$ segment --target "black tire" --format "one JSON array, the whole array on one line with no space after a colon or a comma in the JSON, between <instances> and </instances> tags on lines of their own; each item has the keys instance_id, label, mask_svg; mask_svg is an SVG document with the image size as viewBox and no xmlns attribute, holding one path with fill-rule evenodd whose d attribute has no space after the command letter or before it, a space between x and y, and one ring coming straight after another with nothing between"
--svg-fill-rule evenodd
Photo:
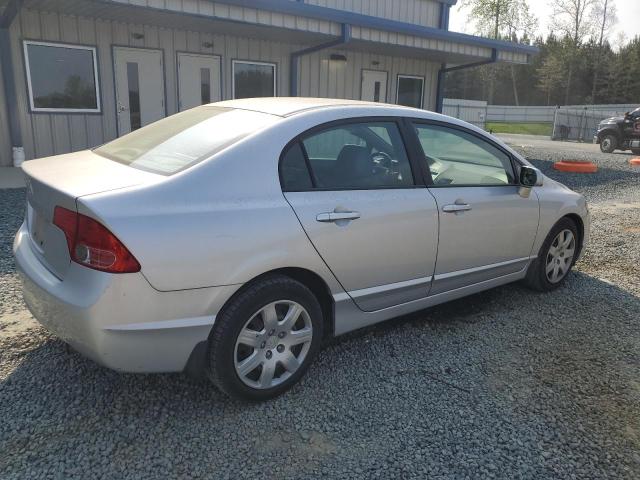
<instances>
[{"instance_id":1,"label":"black tire","mask_svg":"<svg viewBox=\"0 0 640 480\"><path fill-rule=\"evenodd\" d=\"M636 148L632 149L631 150L633 155L637 155L640 156L640 149L634 149Z\"/></svg>"},{"instance_id":2,"label":"black tire","mask_svg":"<svg viewBox=\"0 0 640 480\"><path fill-rule=\"evenodd\" d=\"M612 134L607 134L602 137L600 143L600 149L602 153L611 153L617 148L618 144L618 140L616 136Z\"/></svg>"},{"instance_id":3,"label":"black tire","mask_svg":"<svg viewBox=\"0 0 640 480\"><path fill-rule=\"evenodd\" d=\"M219 390L234 398L255 401L263 401L279 396L291 388L304 374L320 349L323 336L323 319L321 306L312 292L302 283L282 275L270 275L262 278L240 291L217 317L209 340L208 363L208 377ZM242 381L235 368L236 342L240 333L250 319L266 305L283 300L295 302L305 309L311 322L313 334L309 350L297 370L281 383L271 388L253 388Z\"/></svg>"},{"instance_id":4,"label":"black tire","mask_svg":"<svg viewBox=\"0 0 640 480\"><path fill-rule=\"evenodd\" d=\"M577 227L574 221L565 217L556 223L549 233L540 249L537 258L533 261L528 270L527 275L524 281L525 285L535 290L543 292L554 290L563 284L570 273L571 269L575 263L579 252L580 238ZM573 235L574 241L574 253L568 270L560 280L554 283L548 279L546 271L547 261L553 243L558 235L565 230L570 230Z\"/></svg>"}]
</instances>

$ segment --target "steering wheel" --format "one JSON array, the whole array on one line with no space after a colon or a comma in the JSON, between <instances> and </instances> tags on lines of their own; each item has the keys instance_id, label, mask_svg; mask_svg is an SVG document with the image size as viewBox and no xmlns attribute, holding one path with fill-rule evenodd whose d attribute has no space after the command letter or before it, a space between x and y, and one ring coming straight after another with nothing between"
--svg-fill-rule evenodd
<instances>
[{"instance_id":1,"label":"steering wheel","mask_svg":"<svg viewBox=\"0 0 640 480\"><path fill-rule=\"evenodd\" d=\"M383 168L386 170L391 170L393 167L394 161L391 156L387 153L383 151L379 151L377 152L373 152L370 154L370 158L375 167Z\"/></svg>"}]
</instances>

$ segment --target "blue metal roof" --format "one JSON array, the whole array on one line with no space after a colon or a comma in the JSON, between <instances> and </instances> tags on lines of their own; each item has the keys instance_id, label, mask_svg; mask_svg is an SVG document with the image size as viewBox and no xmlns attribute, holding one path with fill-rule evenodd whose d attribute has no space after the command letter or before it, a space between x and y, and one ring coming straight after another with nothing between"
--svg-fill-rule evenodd
<instances>
[{"instance_id":1,"label":"blue metal roof","mask_svg":"<svg viewBox=\"0 0 640 480\"><path fill-rule=\"evenodd\" d=\"M315 19L349 24L355 26L411 35L419 37L448 41L489 48L525 54L535 54L540 51L537 47L481 37L430 27L418 25L331 8L308 4L301 1L281 0L215 0L219 3L264 10L279 13L306 17ZM437 0L441 3L448 5L455 5L458 0Z\"/></svg>"}]
</instances>

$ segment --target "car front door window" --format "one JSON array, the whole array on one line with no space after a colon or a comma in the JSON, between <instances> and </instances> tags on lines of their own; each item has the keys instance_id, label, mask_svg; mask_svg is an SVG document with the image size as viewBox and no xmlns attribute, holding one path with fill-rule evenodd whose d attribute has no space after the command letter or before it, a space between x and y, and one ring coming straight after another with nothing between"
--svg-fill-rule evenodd
<instances>
[{"instance_id":1,"label":"car front door window","mask_svg":"<svg viewBox=\"0 0 640 480\"><path fill-rule=\"evenodd\" d=\"M507 185L516 183L509 156L489 143L469 133L444 126L426 124L416 126L416 132L433 178L433 186L488 185Z\"/></svg>"}]
</instances>

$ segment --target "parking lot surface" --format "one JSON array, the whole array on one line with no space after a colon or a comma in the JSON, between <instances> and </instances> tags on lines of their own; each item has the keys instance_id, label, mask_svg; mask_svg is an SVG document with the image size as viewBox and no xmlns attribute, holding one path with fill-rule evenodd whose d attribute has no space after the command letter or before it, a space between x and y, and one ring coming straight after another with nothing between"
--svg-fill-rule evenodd
<instances>
[{"instance_id":1,"label":"parking lot surface","mask_svg":"<svg viewBox=\"0 0 640 480\"><path fill-rule=\"evenodd\" d=\"M640 479L640 181L640 169L630 167L626 153L605 155L596 151L521 142L517 148L548 175L587 195L593 218L591 245L564 286L551 294L539 294L518 285L502 287L342 337L328 344L302 382L289 393L269 403L251 404L230 401L207 384L178 375L124 375L103 368L67 349L65 344L40 328L25 310L11 256L11 241L23 217L24 189L0 190L0 479L51 478L288 478L571 479ZM552 161L578 157L595 161L601 170L595 175L566 174L552 170Z\"/></svg>"}]
</instances>

